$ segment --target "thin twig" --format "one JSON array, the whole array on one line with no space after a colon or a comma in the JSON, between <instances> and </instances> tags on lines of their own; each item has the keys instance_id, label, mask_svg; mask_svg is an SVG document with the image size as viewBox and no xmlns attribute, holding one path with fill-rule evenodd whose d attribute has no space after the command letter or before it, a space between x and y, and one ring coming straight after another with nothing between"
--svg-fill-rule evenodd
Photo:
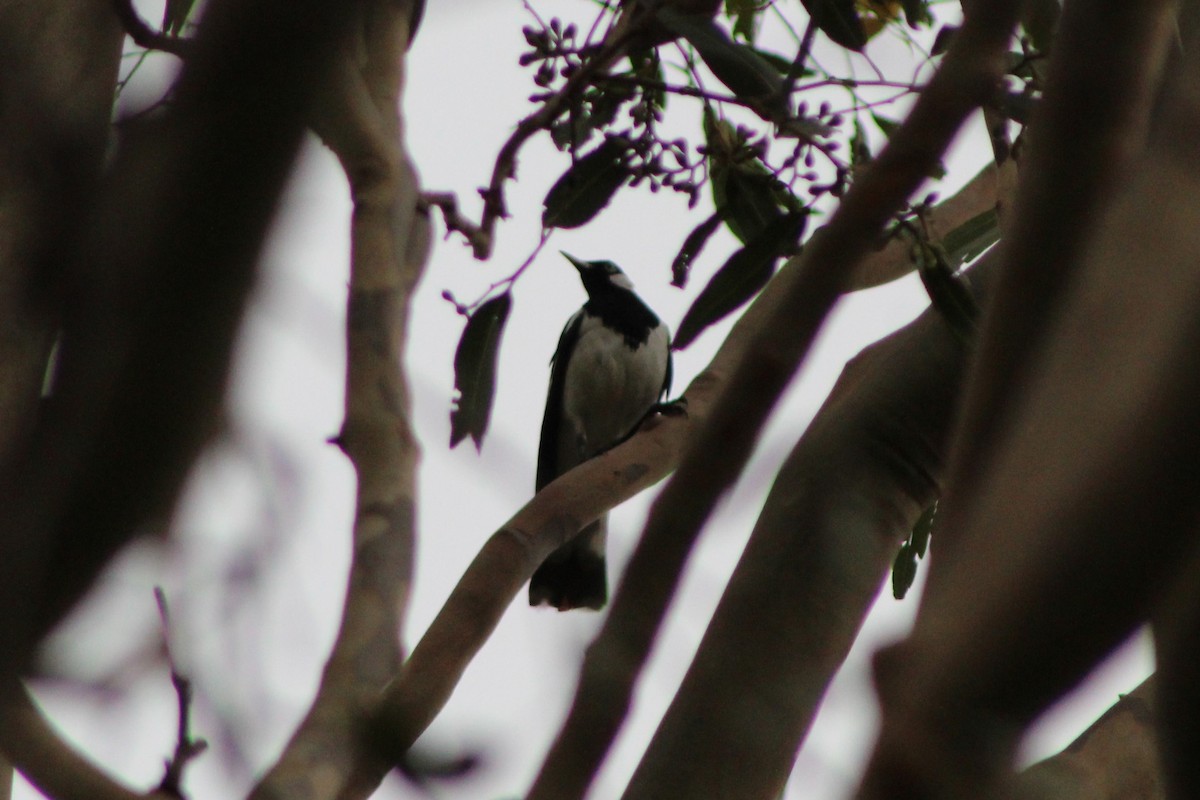
<instances>
[{"instance_id":1,"label":"thin twig","mask_svg":"<svg viewBox=\"0 0 1200 800\"><path fill-rule=\"evenodd\" d=\"M135 44L148 50L157 50L173 54L181 58L187 57L192 48L192 42L188 39L167 34L153 29L142 19L133 5L133 0L113 0L113 7L126 32Z\"/></svg>"},{"instance_id":2,"label":"thin twig","mask_svg":"<svg viewBox=\"0 0 1200 800\"><path fill-rule=\"evenodd\" d=\"M447 230L447 237L452 233L460 233L465 237L468 243L477 251L480 246L486 246L484 242L487 235L482 228L460 213L458 206L457 196L451 192L423 192L418 201L418 209L426 214L430 209L435 208L441 211Z\"/></svg>"},{"instance_id":3,"label":"thin twig","mask_svg":"<svg viewBox=\"0 0 1200 800\"><path fill-rule=\"evenodd\" d=\"M790 99L796 85L796 81L803 73L805 64L810 56L812 44L815 38L816 26L812 19L810 18L795 58L785 78L783 93L783 97Z\"/></svg>"},{"instance_id":4,"label":"thin twig","mask_svg":"<svg viewBox=\"0 0 1200 800\"><path fill-rule=\"evenodd\" d=\"M183 799L182 783L183 773L188 763L207 749L207 742L203 739L193 739L190 730L192 691L191 681L179 669L173 655L170 640L170 620L166 596L162 588L155 586L154 593L160 616L164 650L170 672L171 682L177 697L177 738L175 750L170 760L166 762L164 774L157 791Z\"/></svg>"},{"instance_id":5,"label":"thin twig","mask_svg":"<svg viewBox=\"0 0 1200 800\"><path fill-rule=\"evenodd\" d=\"M635 29L630 28L600 46L596 53L571 74L562 87L535 112L522 119L501 149L497 157L489 185L479 191L485 203L477 239L471 241L475 256L482 261L490 256L497 221L508 216L503 190L504 184L515 176L517 154L526 141L539 131L544 129L560 116L577 91L610 65L623 53Z\"/></svg>"}]
</instances>

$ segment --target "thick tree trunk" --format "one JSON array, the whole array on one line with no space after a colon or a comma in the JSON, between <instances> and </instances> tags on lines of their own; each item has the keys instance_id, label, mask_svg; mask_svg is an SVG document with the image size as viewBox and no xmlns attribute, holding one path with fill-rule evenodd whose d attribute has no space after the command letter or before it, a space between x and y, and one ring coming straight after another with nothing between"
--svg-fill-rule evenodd
<instances>
[{"instance_id":1,"label":"thick tree trunk","mask_svg":"<svg viewBox=\"0 0 1200 800\"><path fill-rule=\"evenodd\" d=\"M648 800L667 796L770 800L779 796L828 684L850 648L898 548L922 510L935 500L943 471L945 449L967 359L967 346L933 309L902 330L869 347L848 364L836 386L781 469L746 548L680 688L626 791L625 800ZM970 272L972 285L982 292L996 259L985 255L985 262Z\"/></svg>"}]
</instances>

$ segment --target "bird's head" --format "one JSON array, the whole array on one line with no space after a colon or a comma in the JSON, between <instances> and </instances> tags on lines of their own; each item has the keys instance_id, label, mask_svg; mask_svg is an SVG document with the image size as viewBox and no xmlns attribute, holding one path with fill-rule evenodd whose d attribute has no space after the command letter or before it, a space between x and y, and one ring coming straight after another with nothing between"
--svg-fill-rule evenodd
<instances>
[{"instance_id":1,"label":"bird's head","mask_svg":"<svg viewBox=\"0 0 1200 800\"><path fill-rule=\"evenodd\" d=\"M632 291L634 286L628 276L614 263L606 260L592 261L582 261L562 251L562 255L578 270L582 282L589 296L615 288Z\"/></svg>"}]
</instances>

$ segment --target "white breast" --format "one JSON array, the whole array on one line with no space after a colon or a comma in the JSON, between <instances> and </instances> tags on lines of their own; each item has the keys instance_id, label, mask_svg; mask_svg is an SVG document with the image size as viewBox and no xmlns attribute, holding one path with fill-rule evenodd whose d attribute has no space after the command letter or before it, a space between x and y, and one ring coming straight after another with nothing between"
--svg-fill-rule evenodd
<instances>
[{"instance_id":1,"label":"white breast","mask_svg":"<svg viewBox=\"0 0 1200 800\"><path fill-rule=\"evenodd\" d=\"M583 461L611 447L631 432L658 399L663 386L668 360L668 334L665 324L654 330L642 346L631 352L623 337L604 327L599 319L585 316L566 370L563 403L563 430L559 440L562 456L568 448L573 451L571 461Z\"/></svg>"}]
</instances>

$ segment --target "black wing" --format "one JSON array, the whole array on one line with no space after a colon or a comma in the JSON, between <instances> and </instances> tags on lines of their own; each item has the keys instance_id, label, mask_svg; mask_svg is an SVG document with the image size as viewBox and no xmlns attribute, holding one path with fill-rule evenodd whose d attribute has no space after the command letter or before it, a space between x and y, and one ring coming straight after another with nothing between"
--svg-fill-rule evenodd
<instances>
[{"instance_id":1,"label":"black wing","mask_svg":"<svg viewBox=\"0 0 1200 800\"><path fill-rule=\"evenodd\" d=\"M551 363L551 376L540 438L536 476L535 491L539 491L562 473L556 460L559 449L558 439L562 425L564 387L568 363L577 342L584 314L581 309L565 325Z\"/></svg>"}]
</instances>

